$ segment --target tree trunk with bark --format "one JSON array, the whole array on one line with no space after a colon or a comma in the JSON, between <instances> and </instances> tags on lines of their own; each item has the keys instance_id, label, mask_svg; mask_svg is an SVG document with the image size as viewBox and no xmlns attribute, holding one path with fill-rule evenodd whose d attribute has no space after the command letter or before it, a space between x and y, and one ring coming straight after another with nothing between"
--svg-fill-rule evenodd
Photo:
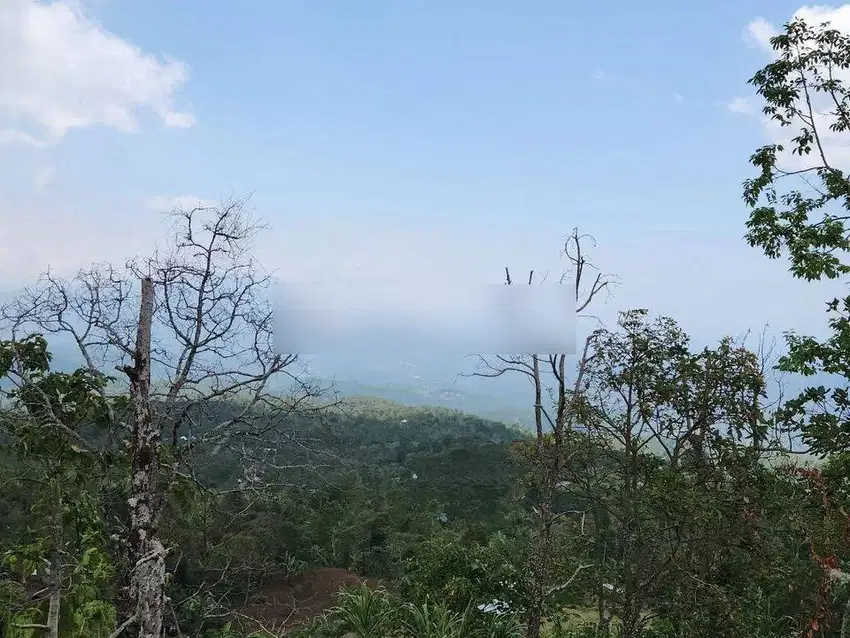
<instances>
[{"instance_id":1,"label":"tree trunk with bark","mask_svg":"<svg viewBox=\"0 0 850 638\"><path fill-rule=\"evenodd\" d=\"M548 567L551 525L550 506L550 494L547 488L547 473L543 424L542 387L539 359L536 355L532 355L532 376L535 392L535 412L537 480L541 495L538 504L538 524L532 561L531 601L526 628L526 638L540 638L546 586L548 579Z\"/></svg>"},{"instance_id":2,"label":"tree trunk with bark","mask_svg":"<svg viewBox=\"0 0 850 638\"><path fill-rule=\"evenodd\" d=\"M57 500L57 513L53 525L52 549L50 555L49 575L50 579L50 590L48 614L46 623L47 629L47 638L59 638L59 629L61 605L62 571L62 543L63 539L62 518L62 501L61 496Z\"/></svg>"},{"instance_id":3,"label":"tree trunk with bark","mask_svg":"<svg viewBox=\"0 0 850 638\"><path fill-rule=\"evenodd\" d=\"M130 505L130 554L132 569L130 580L130 595L134 610L136 634L139 638L161 638L165 604L165 549L157 537L161 496L158 492L160 457L160 431L153 419L150 401L151 367L151 329L154 300L153 279L143 278L141 284L141 304L133 367L124 368L130 380L130 391L134 409L134 419L132 441L132 477Z\"/></svg>"},{"instance_id":4,"label":"tree trunk with bark","mask_svg":"<svg viewBox=\"0 0 850 638\"><path fill-rule=\"evenodd\" d=\"M548 502L543 502L541 506L540 521L533 556L531 594L531 602L526 627L526 638L540 638L547 591L546 585L549 579L549 565L551 546L551 516Z\"/></svg>"}]
</instances>

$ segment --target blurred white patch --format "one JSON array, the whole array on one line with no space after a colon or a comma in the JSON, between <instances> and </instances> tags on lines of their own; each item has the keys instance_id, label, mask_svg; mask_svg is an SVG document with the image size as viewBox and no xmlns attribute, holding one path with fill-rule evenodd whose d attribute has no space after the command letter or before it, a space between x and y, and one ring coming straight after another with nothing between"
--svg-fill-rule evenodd
<instances>
[{"instance_id":1,"label":"blurred white patch","mask_svg":"<svg viewBox=\"0 0 850 638\"><path fill-rule=\"evenodd\" d=\"M41 189L47 188L49 186L54 182L56 173L55 167L47 165L49 166L44 166L38 169L35 176L34 181L36 188Z\"/></svg>"},{"instance_id":2,"label":"blurred white patch","mask_svg":"<svg viewBox=\"0 0 850 638\"><path fill-rule=\"evenodd\" d=\"M735 97L726 104L726 108L731 112L739 114L750 115L756 112L756 108L751 98L743 97Z\"/></svg>"},{"instance_id":3,"label":"blurred white patch","mask_svg":"<svg viewBox=\"0 0 850 638\"><path fill-rule=\"evenodd\" d=\"M364 285L341 284L323 285L295 283L278 283L275 301L275 346L278 352L315 355L344 353L355 354L364 346L413 353L425 347L431 355L437 347L441 354L537 354L556 353L573 354L575 350L575 303L570 283L561 284L522 286L445 284L437 304L432 295L423 295L420 285L403 285L388 283Z\"/></svg>"}]
</instances>

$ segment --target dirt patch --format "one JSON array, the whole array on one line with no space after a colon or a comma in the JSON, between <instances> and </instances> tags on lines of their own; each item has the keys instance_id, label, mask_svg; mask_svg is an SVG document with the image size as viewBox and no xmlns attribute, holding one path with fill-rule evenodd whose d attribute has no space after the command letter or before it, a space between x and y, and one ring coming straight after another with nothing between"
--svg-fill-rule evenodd
<instances>
[{"instance_id":1,"label":"dirt patch","mask_svg":"<svg viewBox=\"0 0 850 638\"><path fill-rule=\"evenodd\" d=\"M322 614L334 605L334 597L344 587L365 584L371 587L376 587L377 583L369 579L363 579L343 569L331 568L322 568L311 570L289 582L284 578L274 579L251 604L239 611L245 617L256 619L255 623L246 621L249 631L272 630L279 636L301 623Z\"/></svg>"}]
</instances>

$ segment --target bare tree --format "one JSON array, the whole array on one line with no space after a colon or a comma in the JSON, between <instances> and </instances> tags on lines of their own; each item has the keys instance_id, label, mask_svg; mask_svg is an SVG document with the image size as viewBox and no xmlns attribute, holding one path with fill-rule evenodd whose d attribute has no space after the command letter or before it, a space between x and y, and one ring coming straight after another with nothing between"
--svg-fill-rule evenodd
<instances>
[{"instance_id":1,"label":"bare tree","mask_svg":"<svg viewBox=\"0 0 850 638\"><path fill-rule=\"evenodd\" d=\"M549 564L554 526L566 512L554 512L552 507L558 488L563 466L568 454L565 437L573 422L583 388L585 371L588 364L592 337L587 337L579 354L574 381L570 384L566 353L544 355L536 354L481 356L479 370L475 376L498 377L508 373L524 375L532 384L534 396L533 408L535 432L534 451L532 455L533 479L537 500L534 510L537 522L530 574L531 603L528 612L526 634L528 638L539 638L546 601L554 594L572 583L583 566L567 580L566 585L550 585L552 576ZM594 300L616 283L616 278L598 270L589 259L585 250L586 243L594 243L593 238L574 229L565 242L563 254L570 265L558 282L562 284L572 275L577 316L587 316L586 311ZM513 285L510 270L505 267L506 285ZM534 285L534 271L530 271L526 284ZM571 320L564 317L565 326Z\"/></svg>"},{"instance_id":2,"label":"bare tree","mask_svg":"<svg viewBox=\"0 0 850 638\"><path fill-rule=\"evenodd\" d=\"M224 453L243 460L246 466L257 466L288 441L287 423L295 413L318 413L323 408L316 400L326 389L303 377L296 356L276 353L273 346L273 318L268 294L272 276L260 271L251 252L251 241L262 225L255 221L245 200L234 199L215 206L172 211L173 228L172 245L148 258L129 262L124 269L99 264L67 281L48 272L2 311L14 333L35 332L70 337L88 369L122 372L103 393L130 395L134 414L131 425L122 411L111 415L110 442L114 445L129 443L133 464L129 553L134 561L130 578L131 608L126 613L140 638L159 638L165 606L162 590L166 550L159 536L159 518L172 487L179 479L197 479L196 470L213 456ZM257 471L248 475L251 486L270 478Z\"/></svg>"}]
</instances>

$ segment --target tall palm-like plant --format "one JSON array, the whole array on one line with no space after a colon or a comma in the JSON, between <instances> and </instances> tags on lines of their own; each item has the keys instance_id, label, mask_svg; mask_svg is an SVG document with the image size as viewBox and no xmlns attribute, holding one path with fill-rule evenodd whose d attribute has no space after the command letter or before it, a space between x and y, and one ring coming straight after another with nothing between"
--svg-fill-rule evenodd
<instances>
[{"instance_id":1,"label":"tall palm-like plant","mask_svg":"<svg viewBox=\"0 0 850 638\"><path fill-rule=\"evenodd\" d=\"M396 612L383 589L373 589L363 585L357 588L344 590L339 594L336 606L329 610L330 616L339 623L340 629L355 634L357 638L385 638L392 633L392 627Z\"/></svg>"},{"instance_id":2,"label":"tall palm-like plant","mask_svg":"<svg viewBox=\"0 0 850 638\"><path fill-rule=\"evenodd\" d=\"M468 627L466 620L467 614L461 615L451 611L447 606L426 600L422 605L406 604L407 616L405 624L405 635L409 638L461 638L463 630Z\"/></svg>"},{"instance_id":3,"label":"tall palm-like plant","mask_svg":"<svg viewBox=\"0 0 850 638\"><path fill-rule=\"evenodd\" d=\"M489 615L485 621L484 626L479 632L480 638L521 638L523 635L523 627L517 616L511 615Z\"/></svg>"}]
</instances>

